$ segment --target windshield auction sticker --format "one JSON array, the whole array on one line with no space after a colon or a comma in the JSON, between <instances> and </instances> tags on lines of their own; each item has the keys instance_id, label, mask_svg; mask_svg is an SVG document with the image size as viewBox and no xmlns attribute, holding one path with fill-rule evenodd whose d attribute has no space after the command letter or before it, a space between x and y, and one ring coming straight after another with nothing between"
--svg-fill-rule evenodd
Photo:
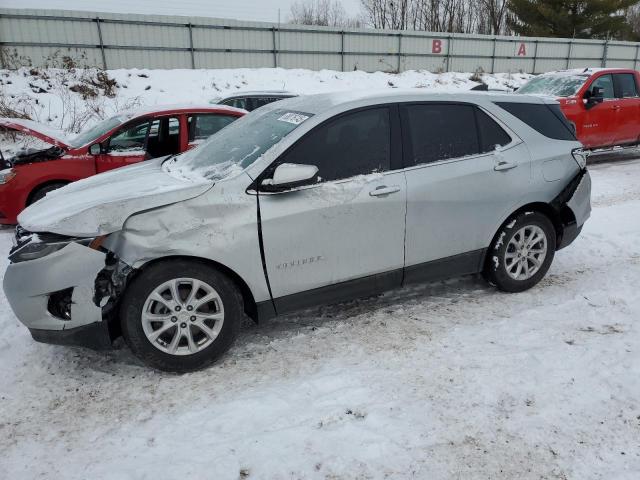
<instances>
[{"instance_id":1,"label":"windshield auction sticker","mask_svg":"<svg viewBox=\"0 0 640 480\"><path fill-rule=\"evenodd\" d=\"M309 116L303 114L291 112L287 112L277 119L278 120L296 125L300 124L309 118Z\"/></svg>"}]
</instances>

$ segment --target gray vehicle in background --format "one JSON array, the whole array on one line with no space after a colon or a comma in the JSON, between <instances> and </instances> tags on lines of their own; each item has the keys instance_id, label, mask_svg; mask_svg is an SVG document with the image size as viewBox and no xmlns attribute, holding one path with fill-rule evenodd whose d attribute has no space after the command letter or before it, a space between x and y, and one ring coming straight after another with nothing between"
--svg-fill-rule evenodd
<instances>
[{"instance_id":1,"label":"gray vehicle in background","mask_svg":"<svg viewBox=\"0 0 640 480\"><path fill-rule=\"evenodd\" d=\"M239 92L230 96L222 97L217 97L211 100L209 103L230 106L243 109L250 112L265 105L288 98L296 97L297 94L282 90L271 91Z\"/></svg>"},{"instance_id":2,"label":"gray vehicle in background","mask_svg":"<svg viewBox=\"0 0 640 480\"><path fill-rule=\"evenodd\" d=\"M303 308L367 296L412 283L481 272L498 289L516 293L535 286L547 272L557 250L572 243L590 214L590 180L581 146L554 101L541 98L487 93L445 94L394 91L379 94L337 93L287 99L267 106L232 123L198 147L178 157L158 159L82 180L52 193L23 212L3 284L13 311L39 342L105 347L121 332L134 353L148 365L163 370L183 372L205 367L226 351L237 337L245 314L257 321Z\"/></svg>"}]
</instances>

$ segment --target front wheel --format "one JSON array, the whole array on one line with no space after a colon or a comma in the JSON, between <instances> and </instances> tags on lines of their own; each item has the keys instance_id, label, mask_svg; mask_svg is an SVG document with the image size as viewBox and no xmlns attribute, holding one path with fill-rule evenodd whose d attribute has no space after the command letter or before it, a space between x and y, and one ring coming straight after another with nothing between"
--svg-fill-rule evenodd
<instances>
[{"instance_id":1,"label":"front wheel","mask_svg":"<svg viewBox=\"0 0 640 480\"><path fill-rule=\"evenodd\" d=\"M201 369L211 364L229 349L239 333L243 310L242 297L232 280L214 268L201 263L183 260L169 260L147 267L128 287L121 306L121 320L123 336L135 355L148 365L159 370L181 373Z\"/></svg>"},{"instance_id":2,"label":"front wheel","mask_svg":"<svg viewBox=\"0 0 640 480\"><path fill-rule=\"evenodd\" d=\"M502 227L494 239L487 254L487 259L484 272L487 279L501 290L508 292L519 292L529 289L538 283L547 272L552 262L556 248L556 233L552 222L544 215L538 212L523 212L509 219Z\"/></svg>"}]
</instances>

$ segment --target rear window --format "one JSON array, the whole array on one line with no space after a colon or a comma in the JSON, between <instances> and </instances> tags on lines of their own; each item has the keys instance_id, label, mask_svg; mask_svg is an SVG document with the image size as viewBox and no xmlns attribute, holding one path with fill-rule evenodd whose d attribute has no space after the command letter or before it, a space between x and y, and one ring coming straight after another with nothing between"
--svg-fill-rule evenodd
<instances>
[{"instance_id":1,"label":"rear window","mask_svg":"<svg viewBox=\"0 0 640 480\"><path fill-rule=\"evenodd\" d=\"M432 103L434 104L419 104L403 106L401 110L403 117L403 125L408 125L409 140L408 145L409 151L404 153L409 165L416 165L432 163L437 161L468 156L480 153L477 134L474 107L468 105Z\"/></svg>"},{"instance_id":2,"label":"rear window","mask_svg":"<svg viewBox=\"0 0 640 480\"><path fill-rule=\"evenodd\" d=\"M638 95L635 79L633 74L615 74L614 77L618 87L618 96L621 98L637 97Z\"/></svg>"},{"instance_id":3,"label":"rear window","mask_svg":"<svg viewBox=\"0 0 640 480\"><path fill-rule=\"evenodd\" d=\"M572 141L576 140L571 124L567 121L558 104L540 104L522 103L496 102L497 105L516 117L541 134L549 138L559 140Z\"/></svg>"},{"instance_id":4,"label":"rear window","mask_svg":"<svg viewBox=\"0 0 640 480\"><path fill-rule=\"evenodd\" d=\"M513 140L511 138L500 125L488 115L479 109L476 109L476 117L480 142L481 153L485 153L493 151L500 147L507 145Z\"/></svg>"}]
</instances>

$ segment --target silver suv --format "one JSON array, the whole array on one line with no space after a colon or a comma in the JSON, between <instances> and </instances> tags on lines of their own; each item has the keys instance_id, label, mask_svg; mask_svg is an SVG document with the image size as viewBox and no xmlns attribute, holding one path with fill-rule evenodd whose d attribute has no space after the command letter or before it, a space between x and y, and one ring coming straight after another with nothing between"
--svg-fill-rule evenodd
<instances>
[{"instance_id":1,"label":"silver suv","mask_svg":"<svg viewBox=\"0 0 640 480\"><path fill-rule=\"evenodd\" d=\"M531 288L547 273L556 251L573 242L590 214L590 179L583 154L556 102L535 97L489 94L431 94L395 91L378 94L339 93L293 98L268 105L234 122L192 151L99 175L54 191L22 213L3 286L14 312L38 341L106 348L121 333L135 354L148 365L167 371L189 371L209 365L233 344L245 314L257 321L302 308L380 293L409 283L482 272L488 281L503 291L518 292Z\"/></svg>"}]
</instances>

